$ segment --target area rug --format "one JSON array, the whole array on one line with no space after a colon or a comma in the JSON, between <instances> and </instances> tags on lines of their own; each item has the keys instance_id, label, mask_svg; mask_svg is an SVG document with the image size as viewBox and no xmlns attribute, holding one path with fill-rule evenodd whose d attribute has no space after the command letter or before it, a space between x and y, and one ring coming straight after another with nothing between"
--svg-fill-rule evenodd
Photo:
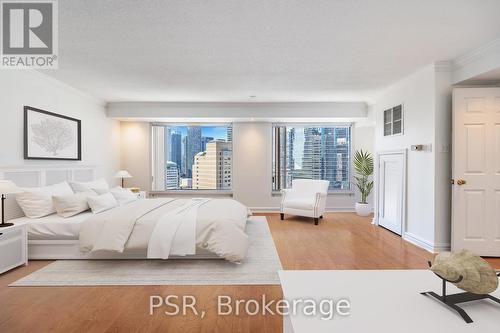
<instances>
[{"instance_id":1,"label":"area rug","mask_svg":"<svg viewBox=\"0 0 500 333\"><path fill-rule=\"evenodd\" d=\"M250 244L247 255L244 261L238 264L216 259L202 260L191 259L187 260L174 259L168 260L59 260L11 284L10 286L87 286L110 285L280 285L278 272L282 267L265 217L259 216L250 218L245 228L250 240Z\"/></svg>"}]
</instances>

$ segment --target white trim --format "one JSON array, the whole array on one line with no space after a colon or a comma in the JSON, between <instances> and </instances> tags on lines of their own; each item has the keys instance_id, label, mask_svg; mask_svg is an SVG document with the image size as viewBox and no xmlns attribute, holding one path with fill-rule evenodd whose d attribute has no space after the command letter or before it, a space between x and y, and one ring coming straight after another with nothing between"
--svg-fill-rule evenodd
<instances>
[{"instance_id":1,"label":"white trim","mask_svg":"<svg viewBox=\"0 0 500 333\"><path fill-rule=\"evenodd\" d=\"M406 234L407 228L407 218L406 214L407 208L407 165L408 151L405 147L405 149L391 150L376 152L375 174L374 177L376 179L374 192L375 196L374 211L374 217L372 221L372 224L379 226L378 220L379 210L378 211L379 203L379 197L380 171L380 156L388 155L403 154L403 176L402 203L402 210L401 214L402 218L402 235Z\"/></svg>"},{"instance_id":2,"label":"white trim","mask_svg":"<svg viewBox=\"0 0 500 333\"><path fill-rule=\"evenodd\" d=\"M233 190L205 190L201 189L185 190L177 190L155 191L147 191L150 196L158 197L173 196L180 195L187 196L191 195L195 197L202 195L220 196L224 196L233 197Z\"/></svg>"},{"instance_id":3,"label":"white trim","mask_svg":"<svg viewBox=\"0 0 500 333\"><path fill-rule=\"evenodd\" d=\"M425 240L419 237L414 234L409 232L405 232L403 235L403 239L432 253L438 253L444 251L450 251L450 243L435 244Z\"/></svg>"},{"instance_id":4,"label":"white trim","mask_svg":"<svg viewBox=\"0 0 500 333\"><path fill-rule=\"evenodd\" d=\"M453 62L451 61L437 61L439 62L435 62L435 68L436 72L452 72L453 70Z\"/></svg>"},{"instance_id":5,"label":"white trim","mask_svg":"<svg viewBox=\"0 0 500 333\"><path fill-rule=\"evenodd\" d=\"M476 49L466 53L454 59L452 63L453 63L454 69L464 66L474 61L479 59L490 51L490 50L500 46L500 38L492 41Z\"/></svg>"}]
</instances>

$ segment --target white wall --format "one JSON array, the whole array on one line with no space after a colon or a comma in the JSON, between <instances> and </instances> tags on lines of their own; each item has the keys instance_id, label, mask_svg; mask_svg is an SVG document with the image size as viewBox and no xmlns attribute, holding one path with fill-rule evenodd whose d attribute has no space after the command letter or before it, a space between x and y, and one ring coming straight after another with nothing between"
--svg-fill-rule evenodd
<instances>
[{"instance_id":1,"label":"white wall","mask_svg":"<svg viewBox=\"0 0 500 333\"><path fill-rule=\"evenodd\" d=\"M279 209L280 195L272 195L272 124L268 122L234 122L233 127L233 185L232 192L235 199L254 209L266 211L268 210L275 211ZM150 189L149 177L150 172L149 147L150 143L149 136L149 124L145 122L122 122L122 168L126 169L135 177L127 181L127 185ZM353 141L354 149L362 148L369 151L373 151L373 129L369 121L360 126L354 126L353 135ZM360 195L344 194L333 194L328 197L327 204L328 210L353 210L356 199Z\"/></svg>"},{"instance_id":2,"label":"white wall","mask_svg":"<svg viewBox=\"0 0 500 333\"><path fill-rule=\"evenodd\" d=\"M121 122L121 169L127 170L133 177L125 180L125 187L138 187L142 189L150 189L151 185L150 176L150 149L149 149L151 140L150 131L150 124L145 122Z\"/></svg>"},{"instance_id":3,"label":"white wall","mask_svg":"<svg viewBox=\"0 0 500 333\"><path fill-rule=\"evenodd\" d=\"M444 72L436 71L436 66L432 64L423 68L385 90L377 99L377 103L373 106L375 121L375 153L386 151L406 149L408 153L407 167L406 220L406 229L403 236L431 250L441 247L449 247L449 227L450 223L449 212L449 180L450 174L449 165L450 153L441 153L443 145L449 145L451 129L451 106L449 102L451 97L450 72ZM383 110L403 103L404 121L404 135L383 137ZM411 151L409 146L418 144L424 145L424 151Z\"/></svg>"},{"instance_id":4,"label":"white wall","mask_svg":"<svg viewBox=\"0 0 500 333\"><path fill-rule=\"evenodd\" d=\"M113 176L119 167L119 146L120 134L119 122L106 117L105 108L103 103L53 79L36 71L28 70L3 70L0 74L0 90L1 94L0 103L0 131L1 135L0 146L0 168L35 166L72 166L77 165L97 167L98 176L104 176L109 182L115 183ZM23 107L26 105L76 118L82 120L82 161L57 161L23 160Z\"/></svg>"}]
</instances>

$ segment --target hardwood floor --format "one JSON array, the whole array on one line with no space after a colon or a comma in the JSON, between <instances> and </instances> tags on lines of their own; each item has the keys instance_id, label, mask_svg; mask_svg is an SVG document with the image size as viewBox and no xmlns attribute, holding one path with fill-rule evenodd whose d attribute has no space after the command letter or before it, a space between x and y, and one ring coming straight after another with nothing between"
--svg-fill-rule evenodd
<instances>
[{"instance_id":1,"label":"hardwood floor","mask_svg":"<svg viewBox=\"0 0 500 333\"><path fill-rule=\"evenodd\" d=\"M50 261L31 261L27 267L21 267L0 276L0 332L139 332L278 332L282 332L282 320L280 316L263 315L217 316L217 295L226 295L241 299L259 299L264 293L269 301L283 298L280 286L114 286L92 287L7 287L10 283L50 263ZM310 220L291 216L282 222L277 214L266 215L284 269L389 269L426 268L427 262L433 257L430 253L404 241L398 236L384 229L370 225L371 218L362 218L350 213L330 213L316 227ZM149 299L150 295L192 295L197 298L198 308L206 310L207 315L202 319L192 314L185 316L168 316L159 311L149 316ZM494 265L500 268L500 259L491 259Z\"/></svg>"}]
</instances>

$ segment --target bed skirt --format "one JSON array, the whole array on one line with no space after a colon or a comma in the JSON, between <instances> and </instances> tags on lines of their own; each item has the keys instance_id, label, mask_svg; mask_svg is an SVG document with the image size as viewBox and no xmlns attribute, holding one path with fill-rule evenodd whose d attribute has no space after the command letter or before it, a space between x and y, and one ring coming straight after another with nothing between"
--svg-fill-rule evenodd
<instances>
[{"instance_id":1,"label":"bed skirt","mask_svg":"<svg viewBox=\"0 0 500 333\"><path fill-rule=\"evenodd\" d=\"M126 250L122 253L106 252L84 253L80 251L80 247L79 240L28 240L28 259L33 260L77 259L147 259L147 250ZM200 250L200 252L194 255L184 256L172 256L168 259L222 259L222 258L212 253L206 251Z\"/></svg>"}]
</instances>

